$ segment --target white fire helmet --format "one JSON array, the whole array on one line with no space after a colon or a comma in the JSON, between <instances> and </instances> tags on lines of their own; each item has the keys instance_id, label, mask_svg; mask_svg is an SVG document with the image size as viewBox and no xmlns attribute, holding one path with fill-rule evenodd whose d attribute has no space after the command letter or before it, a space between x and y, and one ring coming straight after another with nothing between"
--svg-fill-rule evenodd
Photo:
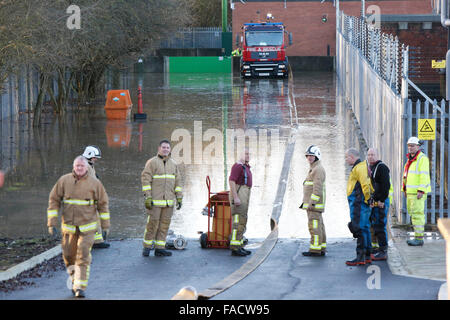
<instances>
[{"instance_id":1,"label":"white fire helmet","mask_svg":"<svg viewBox=\"0 0 450 320\"><path fill-rule=\"evenodd\" d=\"M83 153L83 156L88 159L90 159L94 157L97 158L101 158L101 153L100 149L96 146L91 145L86 147Z\"/></svg>"},{"instance_id":2,"label":"white fire helmet","mask_svg":"<svg viewBox=\"0 0 450 320\"><path fill-rule=\"evenodd\" d=\"M414 136L413 136L409 138L407 144L411 144L420 145L420 142L418 138Z\"/></svg>"},{"instance_id":3,"label":"white fire helmet","mask_svg":"<svg viewBox=\"0 0 450 320\"><path fill-rule=\"evenodd\" d=\"M320 150L317 146L313 145L309 146L305 153L305 156L309 155L313 155L317 157L318 160L322 159L321 158L321 154Z\"/></svg>"}]
</instances>

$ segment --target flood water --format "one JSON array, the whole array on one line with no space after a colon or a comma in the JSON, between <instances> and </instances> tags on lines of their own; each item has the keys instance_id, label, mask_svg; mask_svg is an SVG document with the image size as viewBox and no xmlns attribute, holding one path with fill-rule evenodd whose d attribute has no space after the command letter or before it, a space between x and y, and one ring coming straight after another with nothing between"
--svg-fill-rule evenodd
<instances>
[{"instance_id":1,"label":"flood water","mask_svg":"<svg viewBox=\"0 0 450 320\"><path fill-rule=\"evenodd\" d=\"M327 193L324 221L328 237L351 237L347 227L349 216L345 188L349 170L344 161L344 151L358 142L354 133L352 120L339 95L334 73L298 73L290 80L265 79L246 81L228 74L182 74L128 73L126 82L129 86L115 89L130 89L134 114L137 110L137 86L142 84L143 106L148 118L146 122L107 120L101 105L92 112L70 113L62 119L47 115L41 127L35 129L26 115L1 121L0 134L0 168L7 171L4 187L0 191L0 238L9 238L43 236L47 234L46 213L49 192L60 176L71 171L73 159L89 144L98 146L103 153L95 168L109 195L111 218L111 238L142 238L145 226L146 217L141 189L140 175L147 160L156 155L159 140L165 139L172 140L172 156L179 162L182 174L184 198L182 210L174 211L171 228L175 233L195 239L200 231L207 231L207 217L200 214L208 201L208 191L205 181L208 175L211 180L211 192L217 192L228 189L227 178L244 142L250 148L253 184L246 238L264 238L270 231L270 219L288 139L292 135L296 142L280 223L279 237L309 237L306 212L298 208L302 201L302 185L309 166L304 156L305 149L313 143L321 148L323 165L327 175L326 187Z\"/></svg>"}]
</instances>

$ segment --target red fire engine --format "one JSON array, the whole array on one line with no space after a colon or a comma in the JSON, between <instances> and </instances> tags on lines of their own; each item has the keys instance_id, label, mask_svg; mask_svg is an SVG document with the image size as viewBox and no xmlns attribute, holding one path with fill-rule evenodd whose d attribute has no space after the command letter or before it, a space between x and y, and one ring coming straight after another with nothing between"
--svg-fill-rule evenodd
<instances>
[{"instance_id":1,"label":"red fire engine","mask_svg":"<svg viewBox=\"0 0 450 320\"><path fill-rule=\"evenodd\" d=\"M243 27L243 33L240 38L242 49L242 55L240 65L241 77L288 77L288 58L286 54L285 34L287 34L285 27L282 22L274 23L265 22L267 23L245 23ZM290 46L292 43L292 35L290 32L288 35Z\"/></svg>"}]
</instances>

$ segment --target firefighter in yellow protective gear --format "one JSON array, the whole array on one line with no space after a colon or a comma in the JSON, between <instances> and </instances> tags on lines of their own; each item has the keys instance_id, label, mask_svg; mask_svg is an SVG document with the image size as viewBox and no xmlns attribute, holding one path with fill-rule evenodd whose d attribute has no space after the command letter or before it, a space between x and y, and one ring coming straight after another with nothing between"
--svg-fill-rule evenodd
<instances>
[{"instance_id":1,"label":"firefighter in yellow protective gear","mask_svg":"<svg viewBox=\"0 0 450 320\"><path fill-rule=\"evenodd\" d=\"M310 168L303 184L303 202L300 207L302 209L307 210L309 231L311 236L309 251L301 253L305 256L324 256L326 251L326 234L322 215L324 211L325 200L326 196L325 183L326 176L325 171L320 161L321 157L320 149L316 145L312 145L306 150L305 155L310 164Z\"/></svg>"},{"instance_id":2,"label":"firefighter in yellow protective gear","mask_svg":"<svg viewBox=\"0 0 450 320\"><path fill-rule=\"evenodd\" d=\"M232 51L232 56L234 56L238 57L242 56L241 50L239 47L237 48L236 49Z\"/></svg>"},{"instance_id":3,"label":"firefighter in yellow protective gear","mask_svg":"<svg viewBox=\"0 0 450 320\"><path fill-rule=\"evenodd\" d=\"M418 137L410 137L407 143L409 153L407 155L408 160L404 167L402 192L404 192L407 202L407 211L411 217L411 221L413 225L415 236L414 240L407 240L407 244L411 246L422 246L424 243L423 239L424 235L425 219L425 200L427 196L427 193L431 192L429 166L429 159L420 149L420 143Z\"/></svg>"},{"instance_id":4,"label":"firefighter in yellow protective gear","mask_svg":"<svg viewBox=\"0 0 450 320\"><path fill-rule=\"evenodd\" d=\"M108 203L108 196L101 182L87 173L89 164L83 156L79 156L74 160L73 167L73 171L59 178L50 193L47 214L48 221L47 224L50 234L54 235L58 222L58 213L62 208L62 241L61 245L64 263L72 280L72 292L77 297L84 297L84 292L88 284L91 256L90 252L94 241L94 237L97 226L97 209L100 214L100 219L103 230L108 233L110 226L110 217Z\"/></svg>"},{"instance_id":5,"label":"firefighter in yellow protective gear","mask_svg":"<svg viewBox=\"0 0 450 320\"><path fill-rule=\"evenodd\" d=\"M101 159L101 150L96 146L90 145L85 148L83 155L87 160L89 164L88 169L88 174L95 178L100 179L96 172L94 166L98 159ZM109 248L110 244L105 242L101 226L99 213L97 211L97 229L95 235L95 239L94 244L92 248L96 249L97 248Z\"/></svg>"},{"instance_id":6,"label":"firefighter in yellow protective gear","mask_svg":"<svg viewBox=\"0 0 450 320\"><path fill-rule=\"evenodd\" d=\"M147 161L144 169L141 174L142 190L144 194L148 217L143 243L143 256L149 256L150 250L155 246L155 256L170 256L172 252L165 250L166 239L172 216L176 197L177 210L181 209L183 194L182 196L181 179L177 163L170 157L170 142L166 140L162 140L159 145L157 155Z\"/></svg>"}]
</instances>

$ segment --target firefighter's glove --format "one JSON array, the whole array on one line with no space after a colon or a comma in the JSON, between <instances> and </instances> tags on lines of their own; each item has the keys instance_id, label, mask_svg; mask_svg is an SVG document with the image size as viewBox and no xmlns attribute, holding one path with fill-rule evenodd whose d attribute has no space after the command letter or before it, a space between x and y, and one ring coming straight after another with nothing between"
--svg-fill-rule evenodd
<instances>
[{"instance_id":1,"label":"firefighter's glove","mask_svg":"<svg viewBox=\"0 0 450 320\"><path fill-rule=\"evenodd\" d=\"M177 200L177 210L180 210L182 206L182 199L180 198L178 199Z\"/></svg>"},{"instance_id":2,"label":"firefighter's glove","mask_svg":"<svg viewBox=\"0 0 450 320\"><path fill-rule=\"evenodd\" d=\"M106 240L110 232L110 230L108 229L103 229L102 232L102 236L104 240Z\"/></svg>"},{"instance_id":3,"label":"firefighter's glove","mask_svg":"<svg viewBox=\"0 0 450 320\"><path fill-rule=\"evenodd\" d=\"M153 209L152 208L152 199L153 198L149 197L145 199L145 207L149 210Z\"/></svg>"}]
</instances>

